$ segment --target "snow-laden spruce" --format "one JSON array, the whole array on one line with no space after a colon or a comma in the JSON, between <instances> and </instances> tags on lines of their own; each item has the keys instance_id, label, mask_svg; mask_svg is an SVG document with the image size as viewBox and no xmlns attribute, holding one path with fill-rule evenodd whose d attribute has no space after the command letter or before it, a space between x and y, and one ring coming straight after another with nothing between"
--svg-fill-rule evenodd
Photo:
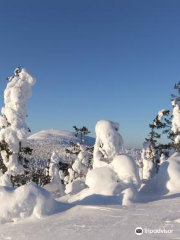
<instances>
[{"instance_id":1,"label":"snow-laden spruce","mask_svg":"<svg viewBox=\"0 0 180 240\"><path fill-rule=\"evenodd\" d=\"M178 101L172 101L173 111L172 127L172 131L174 132L175 136L174 142L175 144L179 144L180 142L180 102Z\"/></svg>"},{"instance_id":2,"label":"snow-laden spruce","mask_svg":"<svg viewBox=\"0 0 180 240\"><path fill-rule=\"evenodd\" d=\"M49 175L51 178L51 182L43 187L45 188L45 189L51 192L56 195L60 195L60 196L64 195L64 191L62 181L61 183L61 178L63 178L63 176L62 171L59 170L59 166L58 166L61 161L62 161L58 153L59 152L53 151L52 155L51 156L49 168Z\"/></svg>"},{"instance_id":3,"label":"snow-laden spruce","mask_svg":"<svg viewBox=\"0 0 180 240\"><path fill-rule=\"evenodd\" d=\"M5 106L1 109L0 126L1 130L0 131L1 153L2 158L4 163L7 168L7 172L11 175L15 176L24 172L22 165L18 161L18 157L19 151L21 147L26 147L27 145L28 128L26 122L27 113L26 111L27 99L31 97L31 88L35 83L35 79L28 73L26 69L19 70L16 68L14 77L9 78L9 82L4 92L4 100Z\"/></svg>"},{"instance_id":4,"label":"snow-laden spruce","mask_svg":"<svg viewBox=\"0 0 180 240\"><path fill-rule=\"evenodd\" d=\"M79 192L80 191L85 188L85 180L87 172L91 165L91 157L90 153L86 150L86 146L85 146L82 144L78 143L78 145L80 149L80 151L72 166L72 169L68 169L69 175L66 179L67 183L66 187L66 191L65 191L67 194L72 193L74 194Z\"/></svg>"},{"instance_id":5,"label":"snow-laden spruce","mask_svg":"<svg viewBox=\"0 0 180 240\"><path fill-rule=\"evenodd\" d=\"M72 166L72 169L77 173L80 175L85 176L87 174L89 162L89 157L90 157L87 151L86 150L86 146L82 145L83 144L78 144L80 148L80 151L75 161Z\"/></svg>"},{"instance_id":6,"label":"snow-laden spruce","mask_svg":"<svg viewBox=\"0 0 180 240\"><path fill-rule=\"evenodd\" d=\"M96 136L96 140L94 148L93 161L93 168L102 167L100 166L105 166L111 162L115 156L119 154L120 150L120 146L121 147L123 143L122 136L118 133L119 129L119 125L120 124L105 120L102 120L97 122L95 129Z\"/></svg>"},{"instance_id":7,"label":"snow-laden spruce","mask_svg":"<svg viewBox=\"0 0 180 240\"><path fill-rule=\"evenodd\" d=\"M152 157L154 157L155 154L153 150L150 145L150 142L148 141L143 143L143 146L141 154L141 160L143 163L143 167L142 178L144 179L148 179L153 178L151 177L155 175L154 171L155 172L154 164L152 160ZM152 154L153 156L151 156Z\"/></svg>"}]
</instances>

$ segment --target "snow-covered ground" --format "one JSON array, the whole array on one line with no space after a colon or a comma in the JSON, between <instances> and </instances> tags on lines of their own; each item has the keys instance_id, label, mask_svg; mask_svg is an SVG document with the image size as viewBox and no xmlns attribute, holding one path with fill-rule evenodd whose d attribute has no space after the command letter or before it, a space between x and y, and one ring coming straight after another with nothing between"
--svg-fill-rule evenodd
<instances>
[{"instance_id":1,"label":"snow-covered ground","mask_svg":"<svg viewBox=\"0 0 180 240\"><path fill-rule=\"evenodd\" d=\"M50 240L48 239L57 240L61 239L72 240L80 240L89 239L102 240L100 239L109 240L118 240L144 239L148 240L155 239L163 239L167 240L174 239L180 239L180 194L165 196L160 200L155 200L147 203L144 198L144 202L135 205L127 206L120 206L115 199L106 197L100 200L101 204L90 205L86 205L80 202L75 206L71 204L61 206L62 212L50 216L40 220L33 219L29 219L15 223L7 223L0 226L0 240L29 240L33 239L42 240ZM173 233L144 233L140 236L135 235L135 229L140 226L144 229L157 230L168 230ZM109 202L109 205L102 205L103 202Z\"/></svg>"},{"instance_id":2,"label":"snow-covered ground","mask_svg":"<svg viewBox=\"0 0 180 240\"><path fill-rule=\"evenodd\" d=\"M157 177L149 180L144 180L140 179L137 165L141 155L140 150L132 150L122 147L122 138L118 131L119 125L109 121L99 121L97 131L103 124L103 128L100 132L96 131L97 136L94 151L94 159L96 163L93 168L88 170L84 184L84 188L77 192L69 191L64 196L60 194L61 197L54 199L50 192L32 183L27 184L16 188L0 187L0 240L29 240L33 239L42 240L57 240L61 239L70 240L82 240L86 239L105 240L115 240L147 239L145 240L158 239L168 240L173 239L180 239L180 190L179 186L180 168L180 153L176 153L160 165L160 170ZM42 131L29 137L28 141L34 150L32 155L29 160L37 160L37 165L42 163L38 160L47 161L51 155L50 177L54 177L55 164L62 158L65 161L69 159L65 157L65 148L69 146L70 141L78 142L73 133L65 131L55 130L48 130ZM94 138L86 137L86 145L94 145ZM134 230L141 227L143 231L142 235L137 235ZM72 183L78 183L79 179L77 179ZM81 160L79 154L77 159ZM108 127L107 131L103 130Z\"/></svg>"}]
</instances>

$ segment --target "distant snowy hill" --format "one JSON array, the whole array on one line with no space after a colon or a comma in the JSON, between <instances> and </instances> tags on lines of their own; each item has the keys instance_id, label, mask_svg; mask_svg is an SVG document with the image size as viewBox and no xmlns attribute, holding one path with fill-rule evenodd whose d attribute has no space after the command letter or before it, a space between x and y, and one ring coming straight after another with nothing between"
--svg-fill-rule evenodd
<instances>
[{"instance_id":1,"label":"distant snowy hill","mask_svg":"<svg viewBox=\"0 0 180 240\"><path fill-rule=\"evenodd\" d=\"M78 142L81 140L76 137L75 138L75 133L68 131L59 130L55 129L51 129L49 130L44 130L34 134L29 137L28 140L31 142L37 142L41 143L41 142L45 143L54 144L69 144L70 141ZM94 145L95 141L95 139L91 137L87 136L84 137L85 141L85 144L88 145Z\"/></svg>"}]
</instances>

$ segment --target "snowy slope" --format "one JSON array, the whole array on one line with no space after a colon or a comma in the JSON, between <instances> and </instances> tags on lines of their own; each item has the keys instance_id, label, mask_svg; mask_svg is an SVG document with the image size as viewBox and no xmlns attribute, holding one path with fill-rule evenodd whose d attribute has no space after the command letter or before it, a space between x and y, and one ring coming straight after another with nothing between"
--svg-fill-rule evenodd
<instances>
[{"instance_id":1,"label":"snowy slope","mask_svg":"<svg viewBox=\"0 0 180 240\"><path fill-rule=\"evenodd\" d=\"M73 132L60 130L55 129L51 129L49 130L44 130L34 134L29 137L28 140L32 142L46 142L54 144L60 143L58 144L69 144L70 141L72 141L76 142L81 141L76 137L75 137ZM91 137L87 136L84 137L86 145L94 145L95 141L95 139Z\"/></svg>"},{"instance_id":2,"label":"snowy slope","mask_svg":"<svg viewBox=\"0 0 180 240\"><path fill-rule=\"evenodd\" d=\"M160 200L129 206L121 206L111 202L111 205L75 205L77 206L70 205L68 210L56 214L41 220L29 219L25 221L14 223L5 224L0 226L0 240L29 240L33 239L44 240L57 240L61 239L68 240L89 240L93 239L98 240L119 240L144 239L148 240L155 239L161 239L165 240L176 239L180 239L180 195L174 196L167 196ZM148 234L148 233L138 236L134 233L137 227L147 228L152 230L159 229L173 230L173 233L156 233Z\"/></svg>"}]
</instances>

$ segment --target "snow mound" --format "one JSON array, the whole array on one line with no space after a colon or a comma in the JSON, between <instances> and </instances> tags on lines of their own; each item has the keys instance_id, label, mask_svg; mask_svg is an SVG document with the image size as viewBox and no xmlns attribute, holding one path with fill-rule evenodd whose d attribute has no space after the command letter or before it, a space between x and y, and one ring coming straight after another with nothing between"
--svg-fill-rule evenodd
<instances>
[{"instance_id":1,"label":"snow mound","mask_svg":"<svg viewBox=\"0 0 180 240\"><path fill-rule=\"evenodd\" d=\"M102 167L98 168L88 171L86 178L86 184L90 189L89 194L93 194L110 195L115 195L117 192L117 190L120 186L118 182L117 181L118 179L114 172L107 166ZM122 189L118 191L122 191L124 189Z\"/></svg>"},{"instance_id":2,"label":"snow mound","mask_svg":"<svg viewBox=\"0 0 180 240\"><path fill-rule=\"evenodd\" d=\"M69 144L70 141L78 142L81 140L76 137L75 138L75 133L68 131L59 130L55 129L51 129L49 130L44 130L34 134L29 137L28 138L29 141L34 142L49 142L54 143ZM87 136L84 137L86 145L94 145L95 141L95 139L91 137Z\"/></svg>"},{"instance_id":3,"label":"snow mound","mask_svg":"<svg viewBox=\"0 0 180 240\"><path fill-rule=\"evenodd\" d=\"M137 191L141 184L141 183L137 166L136 166L135 162L130 156L126 155L119 155L114 158L114 159L109 165L88 171L86 178L86 184L90 189L90 194L112 195L116 195L121 193L124 190L128 188L132 188L136 190Z\"/></svg>"},{"instance_id":4,"label":"snow mound","mask_svg":"<svg viewBox=\"0 0 180 240\"><path fill-rule=\"evenodd\" d=\"M164 193L180 193L180 181L179 183L180 175L180 153L175 152L167 161L165 161L161 166L159 172L157 176L157 190Z\"/></svg>"},{"instance_id":5,"label":"snow mound","mask_svg":"<svg viewBox=\"0 0 180 240\"><path fill-rule=\"evenodd\" d=\"M84 182L84 181L81 180L81 179L78 179L74 180L74 181L67 184L66 187L65 193L68 194L76 194L80 192L84 189L86 188L86 186Z\"/></svg>"},{"instance_id":6,"label":"snow mound","mask_svg":"<svg viewBox=\"0 0 180 240\"><path fill-rule=\"evenodd\" d=\"M31 216L36 218L39 219L43 217L54 213L56 207L57 202L52 198L50 193L44 189L37 186L33 183L31 183L27 185L24 185L14 190L13 188L4 187L0 186L0 218L1 222L13 222L18 220L27 218Z\"/></svg>"},{"instance_id":7,"label":"snow mound","mask_svg":"<svg viewBox=\"0 0 180 240\"><path fill-rule=\"evenodd\" d=\"M134 186L138 189L139 188L141 184L141 180L140 180L138 168L136 165L135 161L130 156L126 155L119 155L117 156L116 156L110 165L110 166L115 173L117 174L118 178L118 180L122 182L125 185L131 187L129 186Z\"/></svg>"},{"instance_id":8,"label":"snow mound","mask_svg":"<svg viewBox=\"0 0 180 240\"><path fill-rule=\"evenodd\" d=\"M120 195L122 198L122 205L131 205L138 201L138 192L133 188L128 188L124 190Z\"/></svg>"}]
</instances>

